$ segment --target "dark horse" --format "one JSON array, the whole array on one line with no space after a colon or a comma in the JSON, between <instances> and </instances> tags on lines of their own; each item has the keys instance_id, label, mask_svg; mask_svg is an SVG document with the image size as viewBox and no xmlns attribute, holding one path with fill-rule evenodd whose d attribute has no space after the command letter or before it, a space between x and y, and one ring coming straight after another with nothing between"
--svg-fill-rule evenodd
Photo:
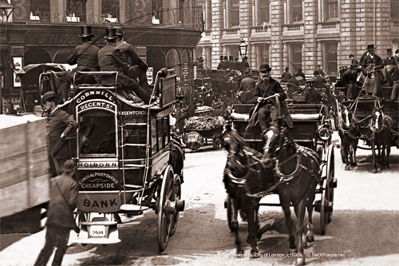
<instances>
[{"instance_id":1,"label":"dark horse","mask_svg":"<svg viewBox=\"0 0 399 266\"><path fill-rule=\"evenodd\" d=\"M351 110L346 106L340 103L338 113L338 126L339 134L341 141L341 156L343 163L346 163L345 170L350 170L350 167L353 167L357 165L356 158L356 152L358 144L358 141L360 137L360 125L353 120L353 115Z\"/></svg>"},{"instance_id":2,"label":"dark horse","mask_svg":"<svg viewBox=\"0 0 399 266\"><path fill-rule=\"evenodd\" d=\"M393 120L390 116L386 115L382 112L382 107L376 107L373 111L370 123L371 123L370 127L372 132L372 136L370 144L374 150L374 144L377 148L378 152L378 162L380 165L382 170L386 168L388 169L390 168L389 163L389 158L391 149L390 148L393 135L392 132ZM373 171L375 174L377 171L377 160L374 160ZM384 157L386 152L386 158Z\"/></svg>"},{"instance_id":3,"label":"dark horse","mask_svg":"<svg viewBox=\"0 0 399 266\"><path fill-rule=\"evenodd\" d=\"M236 207L246 211L248 222L249 241L252 248L251 255L258 253L256 241L260 238L265 229L259 229L257 218L260 198L276 190L279 195L280 202L286 217L286 223L289 233L290 251L296 251L295 239L293 231L293 221L291 217L290 206L292 201L298 219L297 232L299 255L297 259L297 264L304 264L304 257L302 239L304 235L303 228L304 215L307 207L309 215L309 223L307 227L306 240L310 242L314 241L312 230L312 219L313 203L315 196L315 189L320 178L319 165L319 159L317 153L310 149L299 146L289 138L285 128L280 131L276 128L269 130L265 136L266 142L264 155L245 147L243 140L234 129L227 128L223 134L225 146L229 153L224 176L224 181L227 192L236 203ZM238 236L238 232L232 228L236 236L237 254L243 254ZM280 169L283 165L284 170Z\"/></svg>"},{"instance_id":4,"label":"dark horse","mask_svg":"<svg viewBox=\"0 0 399 266\"><path fill-rule=\"evenodd\" d=\"M318 154L310 148L304 147L297 144L289 137L288 129L284 127L277 128L272 126L264 136L265 140L264 153L262 159L266 167L270 167L274 165L275 173L280 183L277 187L277 192L279 195L280 203L285 214L287 228L289 233L289 248L298 252L297 264L301 265L305 264L304 249L307 241L311 242L315 240L312 233L312 213L316 187L320 179L320 160ZM291 215L290 206L292 202L297 219L297 224L295 232L299 246L295 246L295 238L293 230L293 221ZM308 222L306 234L305 235L303 225L306 208L308 212Z\"/></svg>"},{"instance_id":5,"label":"dark horse","mask_svg":"<svg viewBox=\"0 0 399 266\"><path fill-rule=\"evenodd\" d=\"M241 241L239 237L238 226L238 210L242 211L248 223L248 236L247 240L251 245L251 256L256 257L258 253L257 242L260 239L262 232L259 231L258 218L258 213L260 197L248 196L252 192L258 192L267 188L269 183L274 183L274 178L271 169L264 169L260 164L260 158L262 155L257 151L245 146L244 139L233 129L227 125L223 133L224 146L228 152L227 160L224 172L223 180L228 196L227 203L229 227L235 233L235 237L237 250L237 255L243 255L244 251L241 246Z\"/></svg>"}]
</instances>

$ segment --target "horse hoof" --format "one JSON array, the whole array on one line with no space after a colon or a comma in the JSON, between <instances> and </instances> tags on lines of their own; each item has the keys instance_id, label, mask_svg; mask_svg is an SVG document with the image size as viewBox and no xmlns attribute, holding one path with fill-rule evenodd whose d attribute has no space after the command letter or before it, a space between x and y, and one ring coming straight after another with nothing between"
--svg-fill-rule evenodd
<instances>
[{"instance_id":1,"label":"horse hoof","mask_svg":"<svg viewBox=\"0 0 399 266\"><path fill-rule=\"evenodd\" d=\"M345 171L347 171L351 170L350 167L351 166L345 166Z\"/></svg>"},{"instance_id":2,"label":"horse hoof","mask_svg":"<svg viewBox=\"0 0 399 266\"><path fill-rule=\"evenodd\" d=\"M239 248L236 252L236 257L241 258L245 257L243 256L244 254L244 250L240 249Z\"/></svg>"},{"instance_id":3,"label":"horse hoof","mask_svg":"<svg viewBox=\"0 0 399 266\"><path fill-rule=\"evenodd\" d=\"M297 258L296 263L296 265L305 265L305 259L303 258Z\"/></svg>"},{"instance_id":4,"label":"horse hoof","mask_svg":"<svg viewBox=\"0 0 399 266\"><path fill-rule=\"evenodd\" d=\"M372 172L373 173L378 173L378 170L377 169L373 169Z\"/></svg>"},{"instance_id":5,"label":"horse hoof","mask_svg":"<svg viewBox=\"0 0 399 266\"><path fill-rule=\"evenodd\" d=\"M257 248L252 248L251 251L251 258L259 258L260 256L259 252Z\"/></svg>"},{"instance_id":6,"label":"horse hoof","mask_svg":"<svg viewBox=\"0 0 399 266\"><path fill-rule=\"evenodd\" d=\"M289 248L289 250L288 254L292 254L295 253L293 254L297 253L297 249L295 248Z\"/></svg>"}]
</instances>

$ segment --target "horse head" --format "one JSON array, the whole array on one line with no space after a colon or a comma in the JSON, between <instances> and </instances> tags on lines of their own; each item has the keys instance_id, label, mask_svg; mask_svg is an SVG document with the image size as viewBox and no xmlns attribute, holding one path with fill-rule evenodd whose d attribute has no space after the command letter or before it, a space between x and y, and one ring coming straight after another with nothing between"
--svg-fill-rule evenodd
<instances>
[{"instance_id":1,"label":"horse head","mask_svg":"<svg viewBox=\"0 0 399 266\"><path fill-rule=\"evenodd\" d=\"M340 106L340 125L343 129L348 130L349 130L352 124L353 124L352 113L350 109L346 106L342 104Z\"/></svg>"},{"instance_id":2,"label":"horse head","mask_svg":"<svg viewBox=\"0 0 399 266\"><path fill-rule=\"evenodd\" d=\"M273 157L274 159L276 153L279 149L281 145L283 138L282 131L278 128L274 126L271 126L267 132L263 135L264 141L265 139L265 144L263 148L263 152L262 161L264 164L266 168L268 168L272 167L273 161Z\"/></svg>"},{"instance_id":3,"label":"horse head","mask_svg":"<svg viewBox=\"0 0 399 266\"><path fill-rule=\"evenodd\" d=\"M226 168L230 170L234 177L240 178L244 176L248 172L247 165L246 157L244 151L245 143L244 139L238 134L239 133L228 124L224 129L222 134L224 146L228 153L227 159Z\"/></svg>"},{"instance_id":4,"label":"horse head","mask_svg":"<svg viewBox=\"0 0 399 266\"><path fill-rule=\"evenodd\" d=\"M375 107L373 110L370 123L371 123L371 127L372 131L377 132L382 130L384 126L385 116L382 110L382 107Z\"/></svg>"}]
</instances>

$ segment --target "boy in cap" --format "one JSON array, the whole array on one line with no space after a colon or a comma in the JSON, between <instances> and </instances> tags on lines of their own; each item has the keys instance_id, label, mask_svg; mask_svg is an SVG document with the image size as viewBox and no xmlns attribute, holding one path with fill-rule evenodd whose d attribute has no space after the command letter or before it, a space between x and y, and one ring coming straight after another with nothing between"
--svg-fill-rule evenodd
<instances>
[{"instance_id":1,"label":"boy in cap","mask_svg":"<svg viewBox=\"0 0 399 266\"><path fill-rule=\"evenodd\" d=\"M383 63L380 57L377 55L375 53L374 45L372 44L367 47L368 50L362 61L362 71L366 78L364 83L364 87L367 95L378 96L381 94L380 83L380 77L379 70L383 68Z\"/></svg>"},{"instance_id":2,"label":"boy in cap","mask_svg":"<svg viewBox=\"0 0 399 266\"><path fill-rule=\"evenodd\" d=\"M129 70L128 76L133 79L139 80L139 85L149 93L151 93L151 90L148 84L146 72L149 66L140 58L131 44L127 43L124 39L124 33L121 27L117 27L113 27L116 29L116 35L118 36L115 47L120 50L126 63L128 64Z\"/></svg>"},{"instance_id":3,"label":"boy in cap","mask_svg":"<svg viewBox=\"0 0 399 266\"><path fill-rule=\"evenodd\" d=\"M357 68L359 63L358 62L354 57L354 55L352 54L350 54L349 57L351 60L351 65L353 66L352 69L353 69Z\"/></svg>"},{"instance_id":4,"label":"boy in cap","mask_svg":"<svg viewBox=\"0 0 399 266\"><path fill-rule=\"evenodd\" d=\"M73 79L74 73L77 71L98 71L98 60L97 56L99 48L92 43L92 38L94 35L92 32L92 26L81 26L81 35L79 35L82 41L81 45L76 46L72 54L68 57L67 61L69 65L79 64L73 71L66 72L60 84L59 89L61 93L61 97L63 101L70 99L71 95L70 85ZM75 80L75 84L91 83L95 82L91 76L85 75L78 75Z\"/></svg>"},{"instance_id":5,"label":"boy in cap","mask_svg":"<svg viewBox=\"0 0 399 266\"><path fill-rule=\"evenodd\" d=\"M59 98L53 91L49 91L44 94L42 100L44 111L47 118L48 149L50 167L51 165L52 175L55 176L60 175L62 172L61 166L63 165L66 160L70 158L68 147L66 139L70 132L76 128L78 124L73 117L63 110L59 108L56 108L59 100Z\"/></svg>"},{"instance_id":6,"label":"boy in cap","mask_svg":"<svg viewBox=\"0 0 399 266\"><path fill-rule=\"evenodd\" d=\"M52 265L61 265L64 256L67 249L67 245L69 238L70 231L74 229L77 234L80 230L76 225L73 213L77 205L78 189L78 184L73 176L77 167L76 163L72 160L67 160L62 167L63 173L55 178L51 179L50 196L50 200L46 224L47 229L45 239L45 244L38 257L34 265L37 266L47 265L55 247L56 249Z\"/></svg>"},{"instance_id":7,"label":"boy in cap","mask_svg":"<svg viewBox=\"0 0 399 266\"><path fill-rule=\"evenodd\" d=\"M289 72L289 68L287 67L286 66L285 71L282 75L281 78L281 82L288 82L292 77L291 73Z\"/></svg>"},{"instance_id":8,"label":"boy in cap","mask_svg":"<svg viewBox=\"0 0 399 266\"><path fill-rule=\"evenodd\" d=\"M293 126L292 118L291 117L283 102L287 97L278 81L270 77L270 73L271 69L268 64L262 64L259 69L260 73L260 79L257 83L255 87L255 91L253 101L259 103L257 113L262 133L264 133L272 126L277 127L278 112L276 99L274 98L264 101L264 98L275 95L273 96L279 97L280 103L280 107L281 115L284 120L291 129ZM251 116L248 123L248 127L253 127L256 123L256 116L255 111Z\"/></svg>"},{"instance_id":9,"label":"boy in cap","mask_svg":"<svg viewBox=\"0 0 399 266\"><path fill-rule=\"evenodd\" d=\"M99 61L100 71L117 71L118 73L117 84L115 84L115 77L112 75L103 75L101 81L102 85L107 86L113 86L117 85L122 87L123 89L118 91L128 100L131 100L135 102L139 101L132 92L133 90L137 96L146 104L149 104L151 100L151 94L145 90L133 79L127 76L129 68L125 61L121 52L116 46L116 40L118 37L116 34L116 29L115 28L108 30L107 34L104 38L107 44L103 48L98 51L98 57Z\"/></svg>"}]
</instances>

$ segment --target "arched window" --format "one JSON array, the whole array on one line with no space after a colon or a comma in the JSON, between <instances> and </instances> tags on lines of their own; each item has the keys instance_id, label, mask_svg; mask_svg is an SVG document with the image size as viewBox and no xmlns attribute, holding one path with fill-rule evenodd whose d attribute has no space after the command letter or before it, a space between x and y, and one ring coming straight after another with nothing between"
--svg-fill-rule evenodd
<instances>
[{"instance_id":1,"label":"arched window","mask_svg":"<svg viewBox=\"0 0 399 266\"><path fill-rule=\"evenodd\" d=\"M166 61L164 52L161 49L157 48L151 48L147 50L146 55L147 60L147 64L149 67L153 67L154 79L155 77L155 75L161 68L166 67Z\"/></svg>"},{"instance_id":2,"label":"arched window","mask_svg":"<svg viewBox=\"0 0 399 266\"><path fill-rule=\"evenodd\" d=\"M55 63L59 63L66 64L69 57L73 52L73 50L71 49L62 49L56 52L58 53L55 54L53 62Z\"/></svg>"},{"instance_id":3,"label":"arched window","mask_svg":"<svg viewBox=\"0 0 399 266\"><path fill-rule=\"evenodd\" d=\"M34 48L27 50L24 55L24 65L34 64L45 63L52 63L52 61L51 57L47 51L43 49L39 48Z\"/></svg>"}]
</instances>

